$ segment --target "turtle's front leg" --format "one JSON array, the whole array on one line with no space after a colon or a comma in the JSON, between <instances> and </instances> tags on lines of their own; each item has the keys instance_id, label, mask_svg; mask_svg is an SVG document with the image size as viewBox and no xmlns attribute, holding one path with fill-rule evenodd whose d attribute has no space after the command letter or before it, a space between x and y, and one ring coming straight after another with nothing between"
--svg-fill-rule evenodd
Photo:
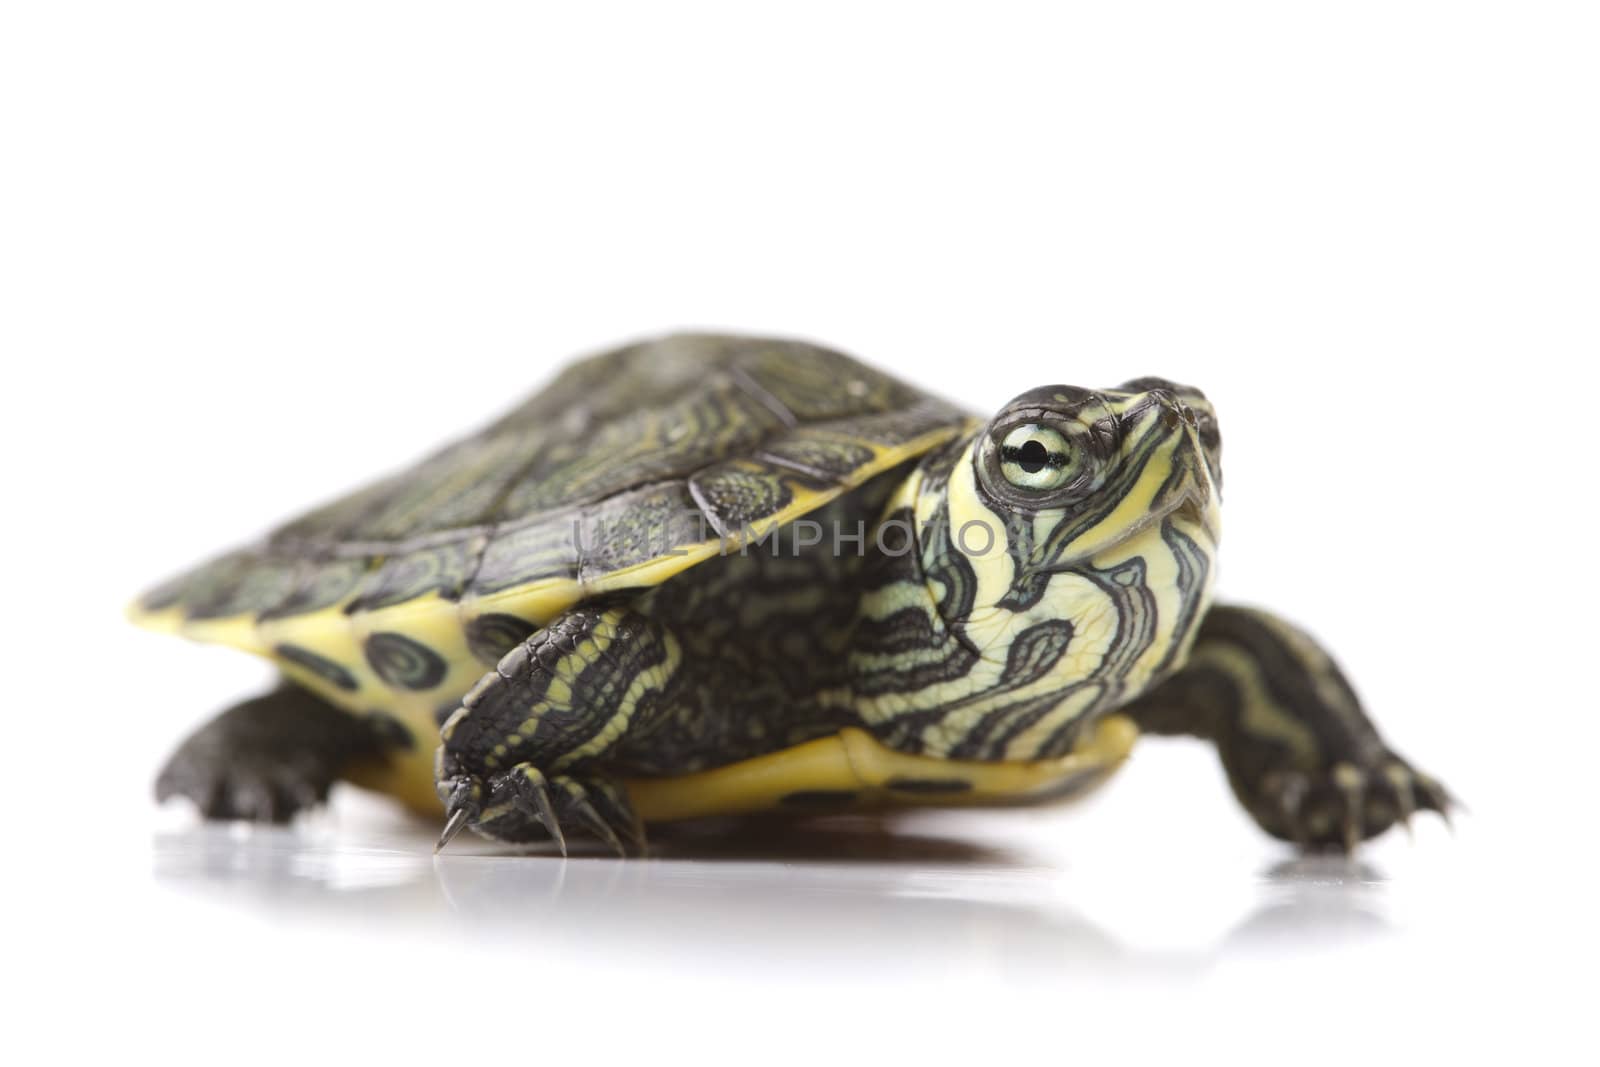
<instances>
[{"instance_id":1,"label":"turtle's front leg","mask_svg":"<svg viewBox=\"0 0 1600 1067\"><path fill-rule=\"evenodd\" d=\"M283 823L299 812L326 801L331 785L355 762L380 756L389 743L371 722L339 709L297 686L288 683L272 692L237 705L221 713L190 736L169 759L156 780L158 801L181 795L192 800L206 818Z\"/></svg>"},{"instance_id":2,"label":"turtle's front leg","mask_svg":"<svg viewBox=\"0 0 1600 1067\"><path fill-rule=\"evenodd\" d=\"M647 617L627 609L585 606L568 612L511 650L463 699L462 706L442 725L435 780L447 817L440 848L465 826L496 840L522 842L554 838L565 855L567 830L588 833L623 853L625 844L643 845L643 830L621 782L607 771L607 760L623 743L659 728L678 688L682 650L671 633Z\"/></svg>"},{"instance_id":3,"label":"turtle's front leg","mask_svg":"<svg viewBox=\"0 0 1600 1067\"><path fill-rule=\"evenodd\" d=\"M1271 835L1309 847L1340 847L1348 851L1422 809L1447 815L1454 801L1440 784L1390 751L1336 664L1320 646L1296 627L1267 612L1231 606L1216 606L1205 616L1186 666L1124 710L1146 733L1195 735L1215 742L1235 795L1259 825Z\"/></svg>"}]
</instances>

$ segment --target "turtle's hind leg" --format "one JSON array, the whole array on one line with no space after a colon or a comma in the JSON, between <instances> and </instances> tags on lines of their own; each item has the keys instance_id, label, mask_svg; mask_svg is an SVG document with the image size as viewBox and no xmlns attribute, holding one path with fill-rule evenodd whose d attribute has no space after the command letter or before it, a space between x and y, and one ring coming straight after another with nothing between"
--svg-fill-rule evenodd
<instances>
[{"instance_id":1,"label":"turtle's hind leg","mask_svg":"<svg viewBox=\"0 0 1600 1067\"><path fill-rule=\"evenodd\" d=\"M1312 638L1277 616L1253 609L1217 605L1204 617L1189 662L1177 673L1124 709L1145 733L1193 735L1214 741L1236 797L1268 834L1312 848L1336 847L1348 851L1424 809L1447 815L1454 803L1445 789L1389 749L1336 664Z\"/></svg>"},{"instance_id":2,"label":"turtle's hind leg","mask_svg":"<svg viewBox=\"0 0 1600 1067\"><path fill-rule=\"evenodd\" d=\"M206 818L281 823L326 800L332 783L355 761L380 756L388 743L372 723L328 704L303 688L287 683L272 692L230 707L192 734L169 759L156 780L156 799L163 801L178 795L191 799Z\"/></svg>"}]
</instances>

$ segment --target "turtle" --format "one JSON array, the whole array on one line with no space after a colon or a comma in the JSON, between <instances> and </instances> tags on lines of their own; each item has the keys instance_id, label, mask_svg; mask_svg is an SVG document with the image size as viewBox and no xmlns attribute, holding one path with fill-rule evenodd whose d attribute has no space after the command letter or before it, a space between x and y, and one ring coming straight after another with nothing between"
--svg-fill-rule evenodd
<instances>
[{"instance_id":1,"label":"turtle","mask_svg":"<svg viewBox=\"0 0 1600 1067\"><path fill-rule=\"evenodd\" d=\"M465 827L497 841L567 850L569 838L629 855L644 848L649 825L715 816L806 815L915 806L1024 804L1086 794L1120 768L1140 735L1191 735L1213 744L1236 799L1266 834L1304 848L1349 850L1425 809L1449 817L1451 795L1387 746L1332 656L1300 627L1260 608L1213 602L1222 472L1217 412L1199 389L1148 376L1106 390L1054 384L1027 390L985 418L835 350L799 340L680 332L581 358L503 417L400 471L313 510L144 594L130 611L139 624L261 654L279 668L275 689L226 710L182 742L157 777L157 798L187 797L206 818L281 822L325 801L338 780L386 793L443 823L440 848Z\"/></svg>"}]
</instances>

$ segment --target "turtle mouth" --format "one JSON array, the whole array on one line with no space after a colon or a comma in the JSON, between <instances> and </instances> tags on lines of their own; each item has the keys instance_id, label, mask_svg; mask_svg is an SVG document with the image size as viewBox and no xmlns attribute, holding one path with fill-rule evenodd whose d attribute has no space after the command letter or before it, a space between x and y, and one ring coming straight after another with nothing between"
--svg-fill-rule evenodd
<instances>
[{"instance_id":1,"label":"turtle mouth","mask_svg":"<svg viewBox=\"0 0 1600 1067\"><path fill-rule=\"evenodd\" d=\"M1219 512L1216 491L1207 478L1196 477L1181 491L1174 494L1133 522L1113 542L1099 546L1096 551L1128 543L1175 517L1201 532L1214 546L1219 538ZM1079 557L1060 560L1047 566L1029 568L1033 573L1054 574L1070 572L1081 568L1083 560Z\"/></svg>"},{"instance_id":2,"label":"turtle mouth","mask_svg":"<svg viewBox=\"0 0 1600 1067\"><path fill-rule=\"evenodd\" d=\"M1123 543L1135 538L1175 516L1182 518L1203 529L1214 539L1218 531L1218 510L1215 505L1216 493L1202 471L1196 471L1194 476L1187 480L1183 489L1175 493L1129 525L1127 530L1116 542Z\"/></svg>"},{"instance_id":3,"label":"turtle mouth","mask_svg":"<svg viewBox=\"0 0 1600 1067\"><path fill-rule=\"evenodd\" d=\"M1201 529L1215 542L1219 532L1219 510L1220 496L1207 459L1191 426L1186 436L1187 446L1181 460L1183 472L1182 481L1130 529L1127 536L1132 537L1172 517L1180 518Z\"/></svg>"},{"instance_id":4,"label":"turtle mouth","mask_svg":"<svg viewBox=\"0 0 1600 1067\"><path fill-rule=\"evenodd\" d=\"M1178 515L1187 519L1204 530L1215 539L1218 532L1219 509L1215 506L1216 492L1206 480L1197 482L1194 488L1183 494L1160 518L1165 518L1170 515Z\"/></svg>"}]
</instances>

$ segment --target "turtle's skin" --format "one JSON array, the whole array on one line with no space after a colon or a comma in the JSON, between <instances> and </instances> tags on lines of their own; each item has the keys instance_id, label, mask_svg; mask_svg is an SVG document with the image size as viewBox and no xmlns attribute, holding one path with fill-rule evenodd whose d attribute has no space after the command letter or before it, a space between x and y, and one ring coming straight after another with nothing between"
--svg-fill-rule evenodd
<instances>
[{"instance_id":1,"label":"turtle's skin","mask_svg":"<svg viewBox=\"0 0 1600 1067\"><path fill-rule=\"evenodd\" d=\"M158 795L188 795L208 817L284 820L346 778L447 818L444 841L464 826L513 843L585 833L619 849L643 841L643 824L698 816L906 805L1022 802L1083 792L1119 766L1140 730L1213 740L1240 802L1267 833L1310 846L1352 847L1421 809L1447 810L1446 792L1388 750L1330 657L1305 634L1270 613L1211 603L1221 479L1216 415L1200 391L1151 377L1102 391L1055 385L1027 391L987 421L838 353L797 341L679 334L581 360L499 421L411 467L289 522L256 546L230 553L148 593L133 610L141 623L262 653L282 669L280 689L227 711L185 742L159 777Z\"/></svg>"}]
</instances>

